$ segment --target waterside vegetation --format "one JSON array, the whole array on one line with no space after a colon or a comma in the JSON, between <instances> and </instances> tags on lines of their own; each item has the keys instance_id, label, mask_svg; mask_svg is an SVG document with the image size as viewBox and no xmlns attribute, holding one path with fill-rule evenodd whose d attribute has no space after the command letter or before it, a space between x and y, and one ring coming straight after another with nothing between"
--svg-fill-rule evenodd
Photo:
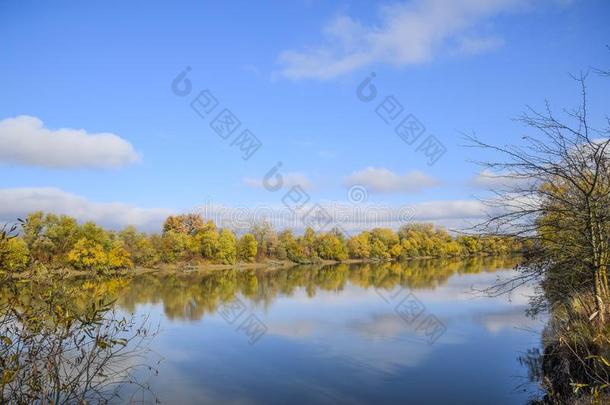
<instances>
[{"instance_id":1,"label":"waterside vegetation","mask_svg":"<svg viewBox=\"0 0 610 405\"><path fill-rule=\"evenodd\" d=\"M203 267L213 265L233 266L239 263L246 266L273 262L307 264L327 261L366 260L382 261L421 258L488 256L506 255L521 251L523 247L518 239L495 236L452 235L444 229L428 224L406 224L397 231L386 228L377 228L349 237L336 229L318 233L308 227L301 236L288 229L278 233L267 223L256 224L239 236L227 228L219 229L213 221L206 220L196 213L170 216L165 220L161 234L146 234L131 226L119 231L109 231L92 222L79 223L71 216L34 212L21 221L18 236L4 240L0 245L0 270L10 274L67 270L100 274L112 274L137 268L166 268Z\"/></svg>"}]
</instances>

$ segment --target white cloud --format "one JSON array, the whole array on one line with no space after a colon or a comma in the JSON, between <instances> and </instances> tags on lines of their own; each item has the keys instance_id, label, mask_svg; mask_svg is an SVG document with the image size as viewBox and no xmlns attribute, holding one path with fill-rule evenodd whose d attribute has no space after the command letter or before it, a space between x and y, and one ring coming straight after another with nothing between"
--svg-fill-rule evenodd
<instances>
[{"instance_id":1,"label":"white cloud","mask_svg":"<svg viewBox=\"0 0 610 405\"><path fill-rule=\"evenodd\" d=\"M485 212L488 208L481 201L475 200L442 200L440 201L430 201L418 203L412 205L415 213L414 217L414 221L431 221L457 219L481 218L485 216Z\"/></svg>"},{"instance_id":2,"label":"white cloud","mask_svg":"<svg viewBox=\"0 0 610 405\"><path fill-rule=\"evenodd\" d=\"M515 329L528 330L541 330L543 327L543 322L539 319L535 319L524 315L528 306L526 305L522 305L507 309L501 312L493 313L489 313L481 315L475 319L481 323L490 334L497 334L505 330L511 331Z\"/></svg>"},{"instance_id":3,"label":"white cloud","mask_svg":"<svg viewBox=\"0 0 610 405\"><path fill-rule=\"evenodd\" d=\"M396 192L418 192L425 188L434 187L440 185L439 181L419 171L412 171L403 175L399 175L385 168L380 168L368 167L352 174L345 181L348 186L357 185L363 186L369 190L375 192L389 193Z\"/></svg>"},{"instance_id":4,"label":"white cloud","mask_svg":"<svg viewBox=\"0 0 610 405\"><path fill-rule=\"evenodd\" d=\"M495 49L501 47L504 43L503 39L496 37L487 37L483 38L475 37L465 37L460 39L457 45L455 52L459 54L474 54L481 53Z\"/></svg>"},{"instance_id":5,"label":"white cloud","mask_svg":"<svg viewBox=\"0 0 610 405\"><path fill-rule=\"evenodd\" d=\"M513 190L527 187L533 183L531 179L515 177L517 175L512 175L497 173L487 169L483 170L470 180L470 185L487 190Z\"/></svg>"},{"instance_id":6,"label":"white cloud","mask_svg":"<svg viewBox=\"0 0 610 405\"><path fill-rule=\"evenodd\" d=\"M40 210L46 212L70 215L81 221L92 221L111 228L120 228L130 224L148 231L159 231L162 223L167 216L171 214L171 210L159 208L141 208L122 203L114 202L103 203L91 201L81 196L69 193L57 188L16 188L0 189L0 222L15 222L17 218L23 218L29 213Z\"/></svg>"},{"instance_id":7,"label":"white cloud","mask_svg":"<svg viewBox=\"0 0 610 405\"><path fill-rule=\"evenodd\" d=\"M51 129L45 128L43 122L35 117L23 115L12 118L8 118L0 121L0 163L16 164L38 166L50 168L75 168L79 167L96 168L118 168L137 162L140 158L130 143L117 135L110 133L89 133L82 129Z\"/></svg>"},{"instance_id":8,"label":"white cloud","mask_svg":"<svg viewBox=\"0 0 610 405\"><path fill-rule=\"evenodd\" d=\"M29 212L40 211L70 215L81 221L93 221L110 228L117 229L129 225L134 225L140 229L151 232L158 232L164 219L176 211L164 208L143 208L119 202L99 202L91 201L84 197L55 188L10 188L0 189L0 222L15 222L17 218L24 218ZM364 204L328 203L321 204L332 218L333 224L337 224L350 233L378 227L387 227L396 229L403 224L415 222L431 222L454 229L470 225L465 221L482 218L485 207L479 200L450 200L448 201L431 201L401 206L395 206ZM293 213L277 206L233 207L208 202L204 205L194 208L193 212L199 213L207 219L214 220L218 226L231 228L240 231L246 231L252 224L266 220L278 229L290 228L300 231L304 228L303 213ZM309 203L302 211L306 212L313 206Z\"/></svg>"},{"instance_id":9,"label":"white cloud","mask_svg":"<svg viewBox=\"0 0 610 405\"><path fill-rule=\"evenodd\" d=\"M292 172L288 173L282 174L283 188L290 188L294 186L301 186L305 190L310 190L314 187L311 182L305 174L297 172ZM252 188L263 188L263 179L257 178L247 177L243 179L243 180L246 185Z\"/></svg>"},{"instance_id":10,"label":"white cloud","mask_svg":"<svg viewBox=\"0 0 610 405\"><path fill-rule=\"evenodd\" d=\"M334 226L338 225L345 231L351 233L378 227L384 227L396 229L405 224L416 222L430 222L452 229L459 229L469 227L478 222L485 216L486 207L482 202L475 200L447 200L445 201L429 201L399 206L395 205L373 204L367 203L325 202L320 204L331 221L324 229L329 229ZM275 229L284 229L289 228L300 232L306 227L304 220L314 205L311 201L295 213L282 206L259 205L254 207L232 207L207 201L204 205L198 206L194 211L206 218L212 219L219 227L226 227L241 232L246 231L255 223L265 221L271 224Z\"/></svg>"},{"instance_id":11,"label":"white cloud","mask_svg":"<svg viewBox=\"0 0 610 405\"><path fill-rule=\"evenodd\" d=\"M485 32L488 20L502 13L514 11L524 6L534 4L533 0L414 0L405 2L381 6L379 10L379 21L372 25L366 25L347 16L343 15L336 18L323 28L324 43L304 50L286 50L280 54L279 60L283 67L278 74L291 79L327 79L344 74L374 63L385 63L396 66L403 66L428 62L441 52L470 54L487 51L502 45L502 39Z\"/></svg>"}]
</instances>

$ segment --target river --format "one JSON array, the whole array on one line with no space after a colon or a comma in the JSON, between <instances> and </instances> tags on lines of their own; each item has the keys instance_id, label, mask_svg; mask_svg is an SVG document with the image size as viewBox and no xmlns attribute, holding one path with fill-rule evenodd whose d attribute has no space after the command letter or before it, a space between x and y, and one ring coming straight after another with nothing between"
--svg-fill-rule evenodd
<instances>
[{"instance_id":1,"label":"river","mask_svg":"<svg viewBox=\"0 0 610 405\"><path fill-rule=\"evenodd\" d=\"M150 323L161 328L152 342L147 360L157 368L159 374L145 377L152 393L163 403L233 403L237 404L350 403L524 404L539 392L528 376L528 367L519 360L530 350L539 346L543 321L524 316L531 290L525 287L508 296L490 298L477 292L515 274L513 260L479 259L466 261L445 261L431 260L400 263L305 266L279 270L242 272L222 271L206 275L146 275L137 277L118 290L116 305L124 314L147 315ZM150 401L150 393L141 393L142 399Z\"/></svg>"}]
</instances>

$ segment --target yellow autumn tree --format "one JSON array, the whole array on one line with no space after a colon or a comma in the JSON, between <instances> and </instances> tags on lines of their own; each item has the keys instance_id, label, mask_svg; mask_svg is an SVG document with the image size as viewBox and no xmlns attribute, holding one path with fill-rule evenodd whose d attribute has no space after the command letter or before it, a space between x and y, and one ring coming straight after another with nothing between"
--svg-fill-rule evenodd
<instances>
[{"instance_id":1,"label":"yellow autumn tree","mask_svg":"<svg viewBox=\"0 0 610 405\"><path fill-rule=\"evenodd\" d=\"M93 240L85 238L81 238L76 243L73 248L68 254L68 261L73 267L79 270L85 270L102 271L106 269L108 265L108 256L103 245Z\"/></svg>"},{"instance_id":2,"label":"yellow autumn tree","mask_svg":"<svg viewBox=\"0 0 610 405\"><path fill-rule=\"evenodd\" d=\"M125 248L121 241L115 241L112 246L107 256L108 264L109 269L114 270L118 270L129 269L133 268L133 263L130 256L129 252Z\"/></svg>"},{"instance_id":3,"label":"yellow autumn tree","mask_svg":"<svg viewBox=\"0 0 610 405\"><path fill-rule=\"evenodd\" d=\"M0 241L0 271L5 271L9 273L19 272L27 269L30 259L29 253L27 245L23 239L18 237L8 238Z\"/></svg>"}]
</instances>

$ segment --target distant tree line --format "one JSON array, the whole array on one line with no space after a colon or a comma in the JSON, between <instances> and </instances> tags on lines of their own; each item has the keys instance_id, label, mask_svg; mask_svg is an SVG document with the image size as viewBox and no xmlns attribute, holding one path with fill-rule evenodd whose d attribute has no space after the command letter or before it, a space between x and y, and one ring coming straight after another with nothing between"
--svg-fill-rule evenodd
<instances>
[{"instance_id":1,"label":"distant tree line","mask_svg":"<svg viewBox=\"0 0 610 405\"><path fill-rule=\"evenodd\" d=\"M0 249L0 269L10 272L20 272L36 265L49 269L69 268L79 270L109 272L136 267L153 267L171 264L226 264L264 262L269 260L290 261L297 263L313 263L326 260L341 261L350 259L399 260L420 257L463 257L479 255L502 255L520 251L521 245L516 239L497 236L452 236L445 230L429 224L411 224L402 226L397 232L386 228L377 228L348 237L336 229L317 233L309 227L299 237L291 230L276 231L267 223L255 224L249 231L239 237L229 229L219 229L212 220L205 221L198 213L170 216L165 220L161 234L144 234L131 225L119 232L106 230L92 222L80 224L70 216L34 212L22 222L21 236L4 241Z\"/></svg>"}]
</instances>

